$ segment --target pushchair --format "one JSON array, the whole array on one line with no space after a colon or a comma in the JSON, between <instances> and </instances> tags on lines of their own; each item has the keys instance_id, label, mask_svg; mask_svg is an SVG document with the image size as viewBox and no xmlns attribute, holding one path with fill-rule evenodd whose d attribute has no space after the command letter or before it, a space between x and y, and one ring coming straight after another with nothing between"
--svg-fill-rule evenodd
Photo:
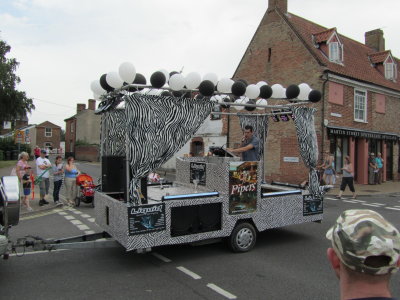
<instances>
[{"instance_id":1,"label":"pushchair","mask_svg":"<svg viewBox=\"0 0 400 300\"><path fill-rule=\"evenodd\" d=\"M76 207L79 207L81 202L91 204L92 207L94 207L94 195L96 186L93 182L93 178L90 175L83 173L79 175L78 175L76 179L76 183L78 187L79 191L78 190L78 195L75 199L75 203Z\"/></svg>"}]
</instances>

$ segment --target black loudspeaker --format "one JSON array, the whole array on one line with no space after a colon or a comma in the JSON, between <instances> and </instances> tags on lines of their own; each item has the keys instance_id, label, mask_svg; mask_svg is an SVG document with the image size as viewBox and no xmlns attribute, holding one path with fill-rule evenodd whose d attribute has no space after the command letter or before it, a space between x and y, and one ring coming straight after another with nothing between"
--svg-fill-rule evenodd
<instances>
[{"instance_id":1,"label":"black loudspeaker","mask_svg":"<svg viewBox=\"0 0 400 300\"><path fill-rule=\"evenodd\" d=\"M127 182L126 173L126 162L124 156L102 156L102 192L107 193L124 193L125 195L126 189L126 180Z\"/></svg>"}]
</instances>

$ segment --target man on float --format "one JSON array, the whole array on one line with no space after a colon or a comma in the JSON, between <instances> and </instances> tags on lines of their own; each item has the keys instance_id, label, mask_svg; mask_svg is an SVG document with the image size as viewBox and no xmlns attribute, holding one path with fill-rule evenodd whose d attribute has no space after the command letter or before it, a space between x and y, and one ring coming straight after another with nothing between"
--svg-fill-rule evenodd
<instances>
[{"instance_id":1,"label":"man on float","mask_svg":"<svg viewBox=\"0 0 400 300\"><path fill-rule=\"evenodd\" d=\"M250 125L246 125L244 129L244 134L242 140L241 146L240 147L235 149L231 148L227 148L227 150L235 154L239 154L242 153L242 160L245 161L258 161L260 160L259 153L260 141L254 134L253 127Z\"/></svg>"}]
</instances>

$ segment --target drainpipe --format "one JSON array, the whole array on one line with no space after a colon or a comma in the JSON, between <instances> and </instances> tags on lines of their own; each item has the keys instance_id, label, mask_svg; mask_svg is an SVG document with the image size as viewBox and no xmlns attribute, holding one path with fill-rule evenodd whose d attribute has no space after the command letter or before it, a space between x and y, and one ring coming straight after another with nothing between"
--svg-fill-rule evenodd
<instances>
[{"instance_id":1,"label":"drainpipe","mask_svg":"<svg viewBox=\"0 0 400 300\"><path fill-rule=\"evenodd\" d=\"M324 122L325 118L325 92L326 84L329 80L328 74L325 69L324 72L324 74L320 77L324 79L324 81L322 87L322 111L321 130L322 128L321 137L322 141L321 150L322 155L324 152L324 148L325 130L325 126ZM320 156L323 157L323 156L324 155Z\"/></svg>"}]
</instances>

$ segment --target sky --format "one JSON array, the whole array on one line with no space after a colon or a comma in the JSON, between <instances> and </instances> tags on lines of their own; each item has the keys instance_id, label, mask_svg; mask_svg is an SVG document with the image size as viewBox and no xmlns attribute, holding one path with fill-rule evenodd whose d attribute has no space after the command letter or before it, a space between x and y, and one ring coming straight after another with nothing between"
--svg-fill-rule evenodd
<instances>
[{"instance_id":1,"label":"sky","mask_svg":"<svg viewBox=\"0 0 400 300\"><path fill-rule=\"evenodd\" d=\"M20 65L16 73L22 79L18 89L26 92L29 98L33 98L36 109L28 116L30 125L48 121L65 128L64 120L76 114L76 103L87 103L93 95L89 84L105 73L118 70L120 64L126 61L133 63L137 71L145 76L148 82L152 73L161 69L183 71L184 75L194 71L203 75L210 72L216 73L219 78L232 76L260 22L268 6L268 0L101 0L0 0L0 39L5 40L12 48L8 56L18 59ZM364 32L379 28L383 30L387 49L391 49L394 56L400 57L400 42L398 14L400 7L400 0L339 0L331 1L309 0L288 0L288 11L328 28L336 27L339 33L364 44Z\"/></svg>"}]
</instances>

